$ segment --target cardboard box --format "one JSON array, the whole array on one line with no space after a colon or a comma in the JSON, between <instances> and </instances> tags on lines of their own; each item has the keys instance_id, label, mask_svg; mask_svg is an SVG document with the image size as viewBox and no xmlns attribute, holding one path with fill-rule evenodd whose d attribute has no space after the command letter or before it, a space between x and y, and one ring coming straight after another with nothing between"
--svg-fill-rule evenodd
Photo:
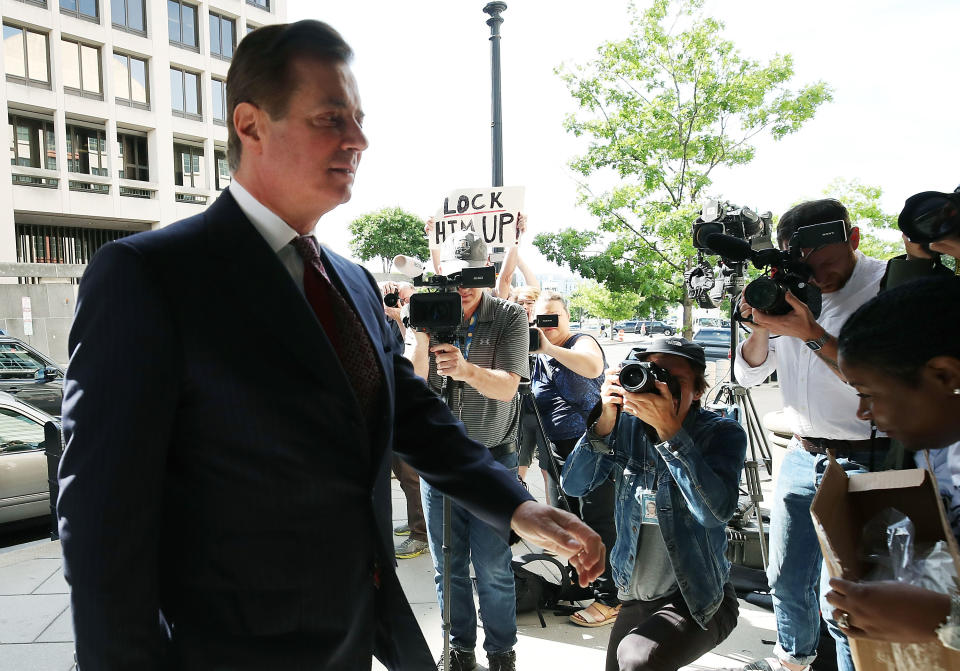
<instances>
[{"instance_id":1,"label":"cardboard box","mask_svg":"<svg viewBox=\"0 0 960 671\"><path fill-rule=\"evenodd\" d=\"M811 513L828 571L831 576L856 581L862 576L860 541L863 525L885 508L893 507L907 515L915 525L917 540L924 542L947 541L960 576L960 551L950 529L933 475L925 470L917 469L848 475L831 457L811 509ZM960 652L951 650L936 642L921 644L890 643L863 639L849 639L856 671L960 671Z\"/></svg>"}]
</instances>

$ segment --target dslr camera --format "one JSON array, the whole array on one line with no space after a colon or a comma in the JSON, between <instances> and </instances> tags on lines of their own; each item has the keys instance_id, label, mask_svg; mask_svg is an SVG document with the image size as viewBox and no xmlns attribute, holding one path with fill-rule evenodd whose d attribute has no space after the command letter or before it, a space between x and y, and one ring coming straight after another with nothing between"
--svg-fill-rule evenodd
<instances>
[{"instance_id":1,"label":"dslr camera","mask_svg":"<svg viewBox=\"0 0 960 671\"><path fill-rule=\"evenodd\" d=\"M678 399L681 394L679 382L670 372L653 362L629 359L622 362L619 377L620 386L626 391L633 393L657 393L656 381L666 383L673 397Z\"/></svg>"}]
</instances>

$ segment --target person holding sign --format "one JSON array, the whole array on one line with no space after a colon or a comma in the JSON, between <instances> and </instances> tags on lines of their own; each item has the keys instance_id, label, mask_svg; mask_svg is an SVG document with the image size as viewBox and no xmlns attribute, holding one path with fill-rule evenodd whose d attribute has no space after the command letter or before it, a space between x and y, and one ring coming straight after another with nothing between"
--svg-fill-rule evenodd
<instances>
[{"instance_id":1,"label":"person holding sign","mask_svg":"<svg viewBox=\"0 0 960 671\"><path fill-rule=\"evenodd\" d=\"M730 564L726 557L726 523L735 513L739 496L738 483L746 449L746 436L740 424L699 407L699 400L706 387L703 348L676 336L655 339L640 357L659 368L653 390L630 392L621 387L620 366L608 369L601 391L601 402L587 418L587 430L565 463L560 483L566 493L582 496L615 477L617 536L610 558L622 605L608 641L606 671L646 670L674 671L696 659L725 639L736 626L739 607L729 576Z\"/></svg>"}]
</instances>

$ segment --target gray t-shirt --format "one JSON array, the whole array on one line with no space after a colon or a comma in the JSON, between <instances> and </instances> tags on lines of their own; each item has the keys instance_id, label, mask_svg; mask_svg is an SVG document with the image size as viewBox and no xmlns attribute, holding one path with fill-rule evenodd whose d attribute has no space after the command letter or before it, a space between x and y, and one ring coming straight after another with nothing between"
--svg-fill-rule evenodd
<instances>
[{"instance_id":1,"label":"gray t-shirt","mask_svg":"<svg viewBox=\"0 0 960 671\"><path fill-rule=\"evenodd\" d=\"M643 524L639 535L637 552L632 575L628 587L618 592L619 599L623 601L632 600L651 601L668 595L677 589L676 576L668 555L659 526L650 524Z\"/></svg>"},{"instance_id":2,"label":"gray t-shirt","mask_svg":"<svg viewBox=\"0 0 960 671\"><path fill-rule=\"evenodd\" d=\"M468 362L487 369L506 371L518 374L523 382L529 379L529 338L526 312L519 304L511 303L484 293L476 310L477 322L474 328L467 357ZM506 402L485 397L469 385L463 384L462 413L460 417L470 437L489 448L517 438L520 404L518 394ZM443 379L437 374L434 356L430 356L428 382L430 387L439 393ZM429 346L439 344L432 335ZM464 320L464 337L469 320Z\"/></svg>"}]
</instances>

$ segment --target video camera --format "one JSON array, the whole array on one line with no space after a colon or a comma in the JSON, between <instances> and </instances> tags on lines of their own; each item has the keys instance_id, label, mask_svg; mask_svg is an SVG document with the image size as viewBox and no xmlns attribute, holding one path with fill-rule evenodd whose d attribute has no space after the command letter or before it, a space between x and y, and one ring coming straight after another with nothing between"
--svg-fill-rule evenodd
<instances>
[{"instance_id":1,"label":"video camera","mask_svg":"<svg viewBox=\"0 0 960 671\"><path fill-rule=\"evenodd\" d=\"M809 283L812 273L810 268L802 259L802 249L809 248L816 249L829 244L847 241L848 237L844 221L838 220L798 228L791 237L786 251L775 249L754 250L748 242L732 236L712 232L706 239L708 249L725 259L736 263L748 260L757 268L765 268L765 275L749 283L743 291L744 298L753 307L770 314L781 315L793 311L785 297L788 290L808 306L815 317L819 317L822 308L821 291ZM734 319L742 321L739 311L734 311Z\"/></svg>"},{"instance_id":2,"label":"video camera","mask_svg":"<svg viewBox=\"0 0 960 671\"><path fill-rule=\"evenodd\" d=\"M538 315L536 318L536 326L540 328L557 328L559 325L559 315ZM532 352L540 348L540 333L537 328L529 328L529 350Z\"/></svg>"},{"instance_id":3,"label":"video camera","mask_svg":"<svg viewBox=\"0 0 960 671\"><path fill-rule=\"evenodd\" d=\"M486 245L480 236L470 230L456 234L451 247L453 258L441 261L442 266L459 266L459 271L445 275L426 275L421 264L414 259L403 256L394 257L395 268L412 278L414 286L427 288L411 296L409 302L409 314L405 321L405 326L431 333L441 342L454 342L463 317L460 295L456 292L458 288L485 288L494 287L496 282L496 271L494 267L485 265L487 260Z\"/></svg>"},{"instance_id":4,"label":"video camera","mask_svg":"<svg viewBox=\"0 0 960 671\"><path fill-rule=\"evenodd\" d=\"M771 249L772 213L766 212L759 215L749 208L736 206L727 201L722 202L717 199L708 199L702 203L700 215L693 225L692 235L694 247L698 250L698 262L683 274L689 296L698 303L699 307L708 309L717 307L725 295L738 295L743 289L743 279L741 269L720 262L716 272L704 255L716 254L707 243L710 235L726 235L740 240L749 241L750 248L754 250Z\"/></svg>"}]
</instances>

